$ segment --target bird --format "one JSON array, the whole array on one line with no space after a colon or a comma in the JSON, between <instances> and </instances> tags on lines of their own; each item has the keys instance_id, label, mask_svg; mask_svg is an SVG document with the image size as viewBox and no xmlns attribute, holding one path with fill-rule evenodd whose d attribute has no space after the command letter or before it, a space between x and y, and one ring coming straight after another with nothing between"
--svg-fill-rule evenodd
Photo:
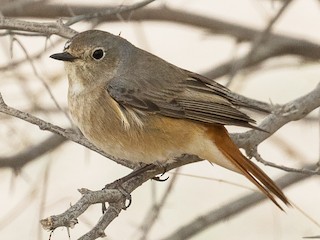
<instances>
[{"instance_id":1,"label":"bird","mask_svg":"<svg viewBox=\"0 0 320 240\"><path fill-rule=\"evenodd\" d=\"M266 173L245 156L241 152L230 136L225 126L232 125L261 130L255 125L255 121L239 108L254 109L255 107L240 100L227 88L215 81L201 75L178 67L146 51L135 46L121 36L98 30L88 30L77 34L67 41L62 52L51 55L51 58L63 61L68 78L68 103L70 114L74 123L91 143L114 157L128 160L134 163L157 164L162 164L173 161L186 154L195 155L203 159L243 175L254 184L277 206L283 211L279 201L286 205L290 205L289 201L282 191Z\"/></svg>"}]
</instances>

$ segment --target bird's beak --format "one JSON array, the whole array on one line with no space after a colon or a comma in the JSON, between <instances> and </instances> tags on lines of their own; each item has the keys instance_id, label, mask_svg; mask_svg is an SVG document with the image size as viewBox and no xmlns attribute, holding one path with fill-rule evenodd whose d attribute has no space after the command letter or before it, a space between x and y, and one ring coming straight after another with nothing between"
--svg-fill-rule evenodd
<instances>
[{"instance_id":1,"label":"bird's beak","mask_svg":"<svg viewBox=\"0 0 320 240\"><path fill-rule=\"evenodd\" d=\"M50 56L52 58L58 60L71 62L75 60L76 59L78 58L74 56L67 52L63 52L61 53L57 53Z\"/></svg>"}]
</instances>

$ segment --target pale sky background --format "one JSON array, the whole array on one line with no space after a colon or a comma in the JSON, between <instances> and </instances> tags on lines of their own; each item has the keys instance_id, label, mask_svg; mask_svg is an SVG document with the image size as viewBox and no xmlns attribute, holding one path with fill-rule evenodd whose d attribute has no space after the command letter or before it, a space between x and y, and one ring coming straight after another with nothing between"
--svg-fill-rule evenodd
<instances>
[{"instance_id":1,"label":"pale sky background","mask_svg":"<svg viewBox=\"0 0 320 240\"><path fill-rule=\"evenodd\" d=\"M84 187L93 190L99 190L106 184L129 173L128 169L94 153L77 144L69 142L56 151L28 164L17 177L8 169L0 169L0 239L48 239L49 233L39 228L39 219L63 212L81 197L77 190ZM120 35L137 46L153 53L178 66L195 72L202 73L232 57L235 51L234 40L225 36L215 36L201 29L162 22L147 22L145 23L109 23L99 26L99 29ZM182 167L179 172L234 182L245 186L244 188L217 181L180 176L169 199L152 231L149 239L160 239L196 217L251 192L246 187L255 188L247 179L234 173L203 161L198 163ZM320 235L320 229L296 209L288 209L286 213L282 212L269 201L264 202L239 215L212 227L191 239L196 240L217 239L276 240L301 239L305 236ZM247 96L264 101L275 103L285 103L311 91L319 83L320 69L319 64L311 63L299 64L296 58L283 57L279 59L268 61L269 70L246 75L238 75L231 86L232 90ZM259 146L259 152L264 159L286 166L298 167L305 163L315 163L319 157L319 124L300 121L286 125L273 136ZM169 6L257 28L263 28L278 8L277 2L257 0L221 1L205 1L177 0L159 2ZM138 239L140 226L153 201L152 188L155 192L158 200L169 182L159 183L149 181L132 194L133 202L128 210L121 212L120 216L105 230L109 240ZM303 0L295 0L274 27L274 32L306 39L316 43L320 43L320 8L319 1ZM14 154L50 135L41 131L36 127L19 120L9 120L15 129L0 124L0 133L3 140L0 144L0 156ZM314 177L284 190L289 199L320 224L320 191L319 177ZM64 80L50 85L53 93L61 106L66 107L67 91L67 82L62 63L50 59L49 55L63 50L62 44L57 48L50 50L36 65L40 75L46 79L60 72ZM1 73L1 93L8 104L20 109L26 106L19 81L12 80L10 71ZM101 206L97 205L92 207L78 219L80 223L71 232L71 239L76 239L89 230L101 216ZM40 95L44 105L54 106L39 80L33 74L29 64L14 69L27 77L29 87ZM44 48L45 42L43 38L34 39L20 38L30 52ZM9 42L8 38L0 38L0 65L9 61ZM58 125L68 127L68 121L61 115L40 115L39 117ZM283 175L283 171L259 165L274 179ZM51 239L68 239L67 229L61 228L55 231ZM291 147L298 154L288 155L282 142ZM81 23L73 27L79 31L86 30L89 24ZM247 49L247 44L243 44L236 50L239 54ZM14 50L14 60L22 53L17 46ZM44 183L46 169L48 169L48 181ZM130 4L136 1L121 1L121 3ZM44 208L44 212L39 211L40 205ZM22 139L21 132L26 133Z\"/></svg>"}]
</instances>

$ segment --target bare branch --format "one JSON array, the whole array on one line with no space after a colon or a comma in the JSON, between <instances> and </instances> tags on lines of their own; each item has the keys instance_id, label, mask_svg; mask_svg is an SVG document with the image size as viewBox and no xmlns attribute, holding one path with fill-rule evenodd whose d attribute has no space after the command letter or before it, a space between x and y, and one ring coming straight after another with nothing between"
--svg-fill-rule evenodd
<instances>
[{"instance_id":1,"label":"bare branch","mask_svg":"<svg viewBox=\"0 0 320 240\"><path fill-rule=\"evenodd\" d=\"M33 22L20 20L11 18L1 17L0 18L0 29L13 30L23 31L28 32L32 32L45 34L47 36L54 34L57 35L62 36L60 37L70 38L76 34L77 32L63 24L61 20L56 21L58 22L53 23L53 22L49 23L45 22L41 23L42 22Z\"/></svg>"},{"instance_id":2,"label":"bare branch","mask_svg":"<svg viewBox=\"0 0 320 240\"><path fill-rule=\"evenodd\" d=\"M274 111L269 115L265 118L259 126L261 128L269 132L261 132L257 134L258 130L251 130L244 133L238 134L232 134L232 137L239 147L246 149L248 154L250 155L250 150L255 148L263 141L270 136L280 128L289 122L299 120L305 117L309 113L320 106L320 82L313 91L307 94L288 103L281 106L276 107Z\"/></svg>"},{"instance_id":3,"label":"bare branch","mask_svg":"<svg viewBox=\"0 0 320 240\"><path fill-rule=\"evenodd\" d=\"M117 14L130 12L134 10L138 9L154 1L155 0L147 0L128 6L122 6L118 7L108 8L102 11L100 7L96 12L77 15L69 19L65 24L60 19L55 23L48 23L30 22L11 18L1 17L0 20L0 29L15 30L21 31L42 33L48 36L54 34L61 36L61 37L70 38L76 34L76 31L68 27L69 26L77 22L84 20L88 20L94 18L98 18L104 16L113 15ZM36 3L36 6L32 3L26 3L26 8L29 6L33 6L39 7L39 5L46 6L41 3ZM8 8L3 11L15 11L17 8ZM67 7L68 14L70 14L72 9ZM42 8L40 12L45 12L45 9ZM7 13L2 13L5 15Z\"/></svg>"},{"instance_id":4,"label":"bare branch","mask_svg":"<svg viewBox=\"0 0 320 240\"><path fill-rule=\"evenodd\" d=\"M79 239L95 239L102 236L104 230L118 215L125 207L125 202L126 198L123 193L129 194L146 181L163 172L163 167L159 166L154 166L153 170L147 171L128 179L121 184L122 192L118 189L106 189L99 191L92 191L85 189L79 190L83 195L81 199L76 204L72 206L66 211L59 215L51 216L45 219L41 220L41 224L45 229L52 230L62 226L69 227L75 222L77 217L79 216L92 204L108 202L109 206L103 216L98 222L95 227ZM167 171L192 162L201 161L198 157L185 155L183 156L177 161L166 165ZM118 186L117 182L118 180L109 185L114 186Z\"/></svg>"},{"instance_id":5,"label":"bare branch","mask_svg":"<svg viewBox=\"0 0 320 240\"><path fill-rule=\"evenodd\" d=\"M307 169L301 168L303 169L298 169L276 164L268 161L264 160L257 151L257 149L254 150L250 152L255 159L259 162L265 164L263 165L269 166L283 170L287 172L292 172L304 174L313 175L320 175L320 166L317 165L319 164L315 164L316 168L313 170Z\"/></svg>"},{"instance_id":6,"label":"bare branch","mask_svg":"<svg viewBox=\"0 0 320 240\"><path fill-rule=\"evenodd\" d=\"M269 58L291 54L316 61L320 60L320 45L308 41L271 33L272 26L291 0L287 0L274 18L262 32L235 24L176 10L165 8L135 10L150 3L155 0L146 0L129 6L109 7L61 6L44 2L24 2L24 11L18 11L16 7L5 7L1 9L5 16L56 18L61 17L70 17L65 24L60 20L56 22L35 22L25 21L4 17L0 17L0 29L7 29L2 35L10 34L13 32L26 35L33 33L48 36L55 34L69 39L77 32L67 26L77 22L89 20L94 18L100 21L118 21L127 18L131 21L152 20L178 22L207 29L213 33L230 35L240 41L252 41L252 49L245 57L223 64L207 74L213 78L221 77L233 71L256 65ZM268 133L253 130L245 133L232 135L238 145L246 150L248 154L267 165L282 169L282 170L302 173L305 175L285 175L285 182L279 183L286 186L302 180L312 175L319 174L319 168L304 169L300 170L279 165L265 161L257 152L257 146L281 127L291 121L299 120L316 108L320 106L320 83L317 88L308 94L282 106L273 107L268 104L240 97L246 101L255 103L257 107L267 110L275 110L262 123L259 127L268 130ZM77 132L69 129L64 129L6 105L0 94L0 112L23 120L38 126L40 129L50 131L59 135L54 135L37 145L14 156L0 159L0 167L10 167L17 170L33 159L59 146L68 139L78 143L118 163L131 168L136 166L126 159L117 159L95 147ZM120 189L107 189L95 192L85 189L78 190L82 195L81 199L64 213L41 220L42 227L53 230L60 226L73 227L77 222L78 216L85 212L90 205L100 203L109 202L109 207L93 229L79 239L94 239L105 236L104 232L107 227L119 214L125 207L126 198ZM207 227L226 218L237 214L265 198L262 194L253 194L231 203L218 210L213 210L210 214L203 216L169 236L165 239L184 239L193 235ZM125 192L129 194L145 182L163 171L163 167L155 167L154 169L127 180L121 185ZM185 155L179 158L177 162L171 163L166 166L167 171L192 162L201 161L198 157ZM151 224L159 213L159 206L155 206L155 215L150 217ZM148 234L147 229L143 238ZM167 195L163 196L164 201ZM26 51L21 44L23 50Z\"/></svg>"},{"instance_id":7,"label":"bare branch","mask_svg":"<svg viewBox=\"0 0 320 240\"><path fill-rule=\"evenodd\" d=\"M18 67L20 65L26 62L30 59L31 59L34 61L41 58L42 56L46 54L46 51L42 50L34 54L26 56L25 58L14 61L11 62L6 65L0 66L0 71L8 71ZM48 46L46 46L45 50L49 50L51 49L62 42L66 41L62 38L61 38L56 41L52 43ZM15 32L10 31L10 32L6 34L10 34L14 35L17 33Z\"/></svg>"},{"instance_id":8,"label":"bare branch","mask_svg":"<svg viewBox=\"0 0 320 240\"><path fill-rule=\"evenodd\" d=\"M155 223L159 216L161 211L165 205L166 201L173 189L174 184L176 183L177 177L179 173L178 172L179 169L177 169L172 178L159 202L159 203L154 202L154 204L147 214L147 215L143 221L143 225L139 228L142 230L142 235L139 240L146 240L148 235Z\"/></svg>"},{"instance_id":9,"label":"bare branch","mask_svg":"<svg viewBox=\"0 0 320 240\"><path fill-rule=\"evenodd\" d=\"M242 61L237 61L238 64L243 64L241 65L233 64L232 72L230 73L230 77L227 85L229 85L239 69L242 69L243 67L242 65L247 65L248 63L255 54L258 49L262 47L263 43L267 40L271 32L272 28L276 22L287 8L292 1L293 0L287 0L280 9L274 17L269 22L265 28L258 36L253 39L251 48Z\"/></svg>"},{"instance_id":10,"label":"bare branch","mask_svg":"<svg viewBox=\"0 0 320 240\"><path fill-rule=\"evenodd\" d=\"M122 165L132 168L135 166L133 164L126 160L118 159L113 157L92 145L83 135L81 135L76 131L75 131L68 129L64 129L60 127L47 122L35 117L30 114L22 112L16 109L10 107L6 105L2 97L0 93L0 112L12 116L19 118L32 124L36 125L42 130L44 130L52 132L70 140L80 144L106 157L110 159L112 159L116 162Z\"/></svg>"},{"instance_id":11,"label":"bare branch","mask_svg":"<svg viewBox=\"0 0 320 240\"><path fill-rule=\"evenodd\" d=\"M163 21L179 23L206 29L216 34L222 34L229 35L241 41L252 41L262 32L252 28L210 17L210 18L184 11L163 7L161 8L141 8L135 11L134 14L126 13L121 14L122 18L126 19L130 17L130 21ZM101 8L107 8L114 9L118 7L114 6L89 6L50 4L45 3L47 2L34 2L24 8L24 11L20 11L13 9L7 11L3 11L3 15L9 17L49 18L56 19L60 17L72 17L75 15L82 15L101 11ZM297 50L295 51L298 55L298 45L300 42L300 50L301 54L308 54L306 57L313 59L320 55L319 45L305 40L290 37L278 34L270 33L268 39L276 44L287 42L287 45L296 46ZM103 21L111 22L114 21L119 21L119 18L114 14L104 15ZM70 9L73 11L71 15ZM311 51L315 51L314 55Z\"/></svg>"},{"instance_id":12,"label":"bare branch","mask_svg":"<svg viewBox=\"0 0 320 240\"><path fill-rule=\"evenodd\" d=\"M135 14L121 13L122 18L126 19L130 18L130 21L161 21L176 22L206 29L216 34L224 34L235 38L239 41L254 41L261 33L260 31L247 27L213 18L205 17L183 11L166 8L142 8L133 12ZM249 67L257 64L269 58L285 55L295 55L316 61L320 59L320 45L301 39L294 38L282 35L269 33L267 40L264 43L264 47L256 50L254 56L251 56L250 61L244 57L234 61L227 62L204 74L213 79L229 74L235 66ZM77 15L82 15L90 13L98 12L103 8L108 8L103 6L91 7L93 6L78 6L68 5L68 7L61 5L41 3L37 3L24 8L24 12L12 10L4 11L4 16L21 17L51 18L66 17L72 17L70 10ZM109 15L105 15L101 21L119 21L119 17L114 14ZM50 34L65 35L56 30L56 24L53 24L54 31L50 31ZM15 30L23 30L23 28L19 28ZM0 29L2 24L0 20ZM107 6L112 9L116 8ZM42 32L41 29L37 32Z\"/></svg>"},{"instance_id":13,"label":"bare branch","mask_svg":"<svg viewBox=\"0 0 320 240\"><path fill-rule=\"evenodd\" d=\"M259 144L288 122L301 119L316 108L320 106L320 83L316 88L308 94L284 105L279 107L264 120L259 126L259 127L268 131L268 133L255 130L251 130L240 134L232 134L233 140L237 143L239 147L245 148L249 156L251 151L254 150ZM64 129L37 118L31 115L12 108L6 105L0 94L0 112L16 117L38 126L43 130L47 130L60 135L68 139L87 147L92 150L97 152L106 157L113 160L118 163L131 168L135 167L129 161L115 158L95 147L83 136L73 131Z\"/></svg>"},{"instance_id":14,"label":"bare branch","mask_svg":"<svg viewBox=\"0 0 320 240\"><path fill-rule=\"evenodd\" d=\"M146 0L141 2L127 6L119 5L121 6L114 7L112 8L108 7L105 9L101 11L101 7L99 10L92 13L80 15L77 15L69 19L66 24L67 25L69 26L80 21L93 19L94 18L100 18L106 16L120 14L130 12L134 10L136 10L145 6L155 1L156 0Z\"/></svg>"},{"instance_id":15,"label":"bare branch","mask_svg":"<svg viewBox=\"0 0 320 240\"><path fill-rule=\"evenodd\" d=\"M43 228L47 230L52 230L58 227L63 226L70 227L77 222L76 218L86 211L88 207L93 204L100 203L109 202L111 203L121 201L123 200L123 196L121 192L117 190L111 189L107 189L99 191L91 191L87 189L80 189L79 191L82 195L81 199L75 204L62 214L58 215L51 216L47 218L40 221Z\"/></svg>"},{"instance_id":16,"label":"bare branch","mask_svg":"<svg viewBox=\"0 0 320 240\"><path fill-rule=\"evenodd\" d=\"M34 74L41 82L49 95L51 99L54 103L58 110L59 110L64 114L71 124L72 124L72 121L68 114L63 110L54 96L49 86L46 82L44 78L39 74L33 62L33 60L29 55L26 48L24 46L17 38L13 37L13 42L17 42L19 46L20 46L29 62Z\"/></svg>"},{"instance_id":17,"label":"bare branch","mask_svg":"<svg viewBox=\"0 0 320 240\"><path fill-rule=\"evenodd\" d=\"M12 156L6 157L0 157L0 168L9 167L15 170L15 171L19 171L22 167L31 161L55 149L65 142L67 139L58 135L52 135L43 141L32 147L30 147L22 152Z\"/></svg>"},{"instance_id":18,"label":"bare branch","mask_svg":"<svg viewBox=\"0 0 320 240\"><path fill-rule=\"evenodd\" d=\"M228 203L223 206L208 212L207 214L200 216L193 221L181 227L171 234L166 237L162 238L162 240L182 240L187 239L206 229L207 228L224 220L235 216L252 207L259 203L266 198L262 193L252 193L234 201ZM293 174L289 173L282 177L277 180L275 183L283 189L287 187L303 180L307 179L311 175L297 174ZM305 169L315 170L315 167L306 166Z\"/></svg>"}]
</instances>

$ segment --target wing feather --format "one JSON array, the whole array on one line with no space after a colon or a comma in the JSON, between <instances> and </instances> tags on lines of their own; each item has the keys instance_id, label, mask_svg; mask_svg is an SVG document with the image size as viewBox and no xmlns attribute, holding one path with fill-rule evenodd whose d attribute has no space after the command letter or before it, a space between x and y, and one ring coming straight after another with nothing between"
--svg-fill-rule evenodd
<instances>
[{"instance_id":1,"label":"wing feather","mask_svg":"<svg viewBox=\"0 0 320 240\"><path fill-rule=\"evenodd\" d=\"M223 86L211 80L211 82L200 75L186 71L178 68L180 74L178 80L160 79L156 75L149 78L151 79L144 79L133 81L120 77L112 80L107 84L106 88L109 93L118 103L123 105L127 108L131 108L148 112L151 114L160 114L168 117L188 119L210 124L217 123L225 125L234 125L254 128L258 128L250 124L256 122L236 107L243 104L234 99L230 91ZM157 84L152 84L154 82Z\"/></svg>"}]
</instances>

